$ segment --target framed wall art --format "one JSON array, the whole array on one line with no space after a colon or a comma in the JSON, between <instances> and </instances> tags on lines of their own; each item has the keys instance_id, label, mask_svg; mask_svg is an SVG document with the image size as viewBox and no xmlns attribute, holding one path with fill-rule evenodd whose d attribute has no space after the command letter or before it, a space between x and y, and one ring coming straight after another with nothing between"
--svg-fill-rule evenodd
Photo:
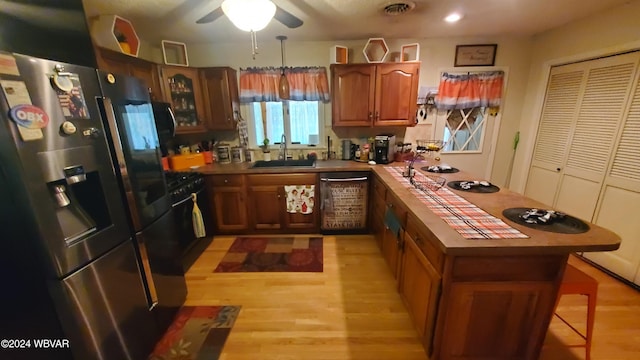
<instances>
[{"instance_id":1,"label":"framed wall art","mask_svg":"<svg viewBox=\"0 0 640 360\"><path fill-rule=\"evenodd\" d=\"M456 49L454 66L458 67L467 66L493 66L495 63L497 44L479 44L477 45L457 45Z\"/></svg>"}]
</instances>

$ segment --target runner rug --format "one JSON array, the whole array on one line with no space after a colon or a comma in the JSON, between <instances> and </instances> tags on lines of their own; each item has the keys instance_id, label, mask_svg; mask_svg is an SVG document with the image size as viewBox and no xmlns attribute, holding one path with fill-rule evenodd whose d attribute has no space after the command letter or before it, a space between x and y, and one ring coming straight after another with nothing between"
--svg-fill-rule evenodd
<instances>
[{"instance_id":1,"label":"runner rug","mask_svg":"<svg viewBox=\"0 0 640 360\"><path fill-rule=\"evenodd\" d=\"M434 191L429 190L425 191L418 189L411 184L408 178L403 177L402 173L405 167L384 167L397 180L406 185L410 192L423 202L432 211L459 233L466 239L491 239L514 238L528 238L528 236L513 228L500 219L495 217L444 187ZM416 170L414 179L422 184L434 181Z\"/></svg>"},{"instance_id":2,"label":"runner rug","mask_svg":"<svg viewBox=\"0 0 640 360\"><path fill-rule=\"evenodd\" d=\"M214 272L323 272L323 237L304 237L296 236L294 237L237 237Z\"/></svg>"},{"instance_id":3,"label":"runner rug","mask_svg":"<svg viewBox=\"0 0 640 360\"><path fill-rule=\"evenodd\" d=\"M219 358L226 340L240 311L240 306L184 306L179 311L174 321L156 346L148 360L165 360L200 359L215 360Z\"/></svg>"}]
</instances>

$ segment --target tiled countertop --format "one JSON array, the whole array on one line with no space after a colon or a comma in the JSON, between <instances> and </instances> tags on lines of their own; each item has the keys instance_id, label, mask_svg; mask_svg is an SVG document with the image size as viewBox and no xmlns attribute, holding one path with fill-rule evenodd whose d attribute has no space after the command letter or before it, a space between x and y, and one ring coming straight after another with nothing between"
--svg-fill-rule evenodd
<instances>
[{"instance_id":1,"label":"tiled countertop","mask_svg":"<svg viewBox=\"0 0 640 360\"><path fill-rule=\"evenodd\" d=\"M532 229L506 220L502 213L503 209L517 207L546 209L548 206L504 188L498 192L489 194L456 191L456 193L490 214L504 221L530 237L525 239L465 239L434 213L419 199L414 196L406 185L396 180L384 167L389 166L402 166L401 162L388 165L372 165L353 161L331 160L329 161L317 161L315 167L303 167L251 168L252 163L227 164L212 164L192 170L206 174L262 174L285 173L311 173L341 171L370 171L376 174L396 197L402 201L409 212L419 220L422 226L438 238L442 252L452 255L496 255L541 254L563 254L580 251L605 251L618 249L620 242L619 235L589 222L590 231L580 234L561 234ZM480 180L467 173L461 171L453 174L437 174L445 178L447 182L457 180ZM423 162L420 166L428 165Z\"/></svg>"},{"instance_id":2,"label":"tiled countertop","mask_svg":"<svg viewBox=\"0 0 640 360\"><path fill-rule=\"evenodd\" d=\"M265 167L251 169L252 163L243 163L221 164L216 163L197 168L193 170L204 174L241 174L270 173L309 173L320 172L343 171L370 171L376 167L380 167L383 165L369 165L363 162L350 161L346 160L329 160L325 161L319 160L315 162L315 167L306 167L302 166L290 167L275 167L271 168Z\"/></svg>"}]
</instances>

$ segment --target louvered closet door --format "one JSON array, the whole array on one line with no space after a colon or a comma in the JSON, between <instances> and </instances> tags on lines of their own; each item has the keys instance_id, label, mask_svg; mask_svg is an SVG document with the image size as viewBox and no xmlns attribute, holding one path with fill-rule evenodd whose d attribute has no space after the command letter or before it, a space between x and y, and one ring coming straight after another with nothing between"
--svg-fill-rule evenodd
<instances>
[{"instance_id":1,"label":"louvered closet door","mask_svg":"<svg viewBox=\"0 0 640 360\"><path fill-rule=\"evenodd\" d=\"M551 75L526 192L527 195L575 216L591 221L593 216L620 124L629 100L629 95L640 56L639 52L622 55L554 68Z\"/></svg>"},{"instance_id":2,"label":"louvered closet door","mask_svg":"<svg viewBox=\"0 0 640 360\"><path fill-rule=\"evenodd\" d=\"M619 250L614 252L588 253L585 256L617 274L640 285L640 139L640 74L637 74L631 103L619 132L618 141L614 147L614 151L611 162L604 181L604 185L594 219L594 223L612 230L621 236L622 242Z\"/></svg>"},{"instance_id":3,"label":"louvered closet door","mask_svg":"<svg viewBox=\"0 0 640 360\"><path fill-rule=\"evenodd\" d=\"M535 145L533 158L524 195L549 205L553 205L560 178L560 172L564 164L571 132L577 113L578 102L582 92L582 86L586 71L585 65L581 63L552 68L550 75L543 109Z\"/></svg>"}]
</instances>

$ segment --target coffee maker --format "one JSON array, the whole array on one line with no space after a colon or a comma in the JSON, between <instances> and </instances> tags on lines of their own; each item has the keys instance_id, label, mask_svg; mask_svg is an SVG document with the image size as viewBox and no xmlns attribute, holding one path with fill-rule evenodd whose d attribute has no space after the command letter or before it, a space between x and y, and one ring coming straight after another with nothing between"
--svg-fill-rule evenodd
<instances>
[{"instance_id":1,"label":"coffee maker","mask_svg":"<svg viewBox=\"0 0 640 360\"><path fill-rule=\"evenodd\" d=\"M387 164L393 162L395 147L395 135L376 135L374 144L375 148L375 162L379 164Z\"/></svg>"}]
</instances>

